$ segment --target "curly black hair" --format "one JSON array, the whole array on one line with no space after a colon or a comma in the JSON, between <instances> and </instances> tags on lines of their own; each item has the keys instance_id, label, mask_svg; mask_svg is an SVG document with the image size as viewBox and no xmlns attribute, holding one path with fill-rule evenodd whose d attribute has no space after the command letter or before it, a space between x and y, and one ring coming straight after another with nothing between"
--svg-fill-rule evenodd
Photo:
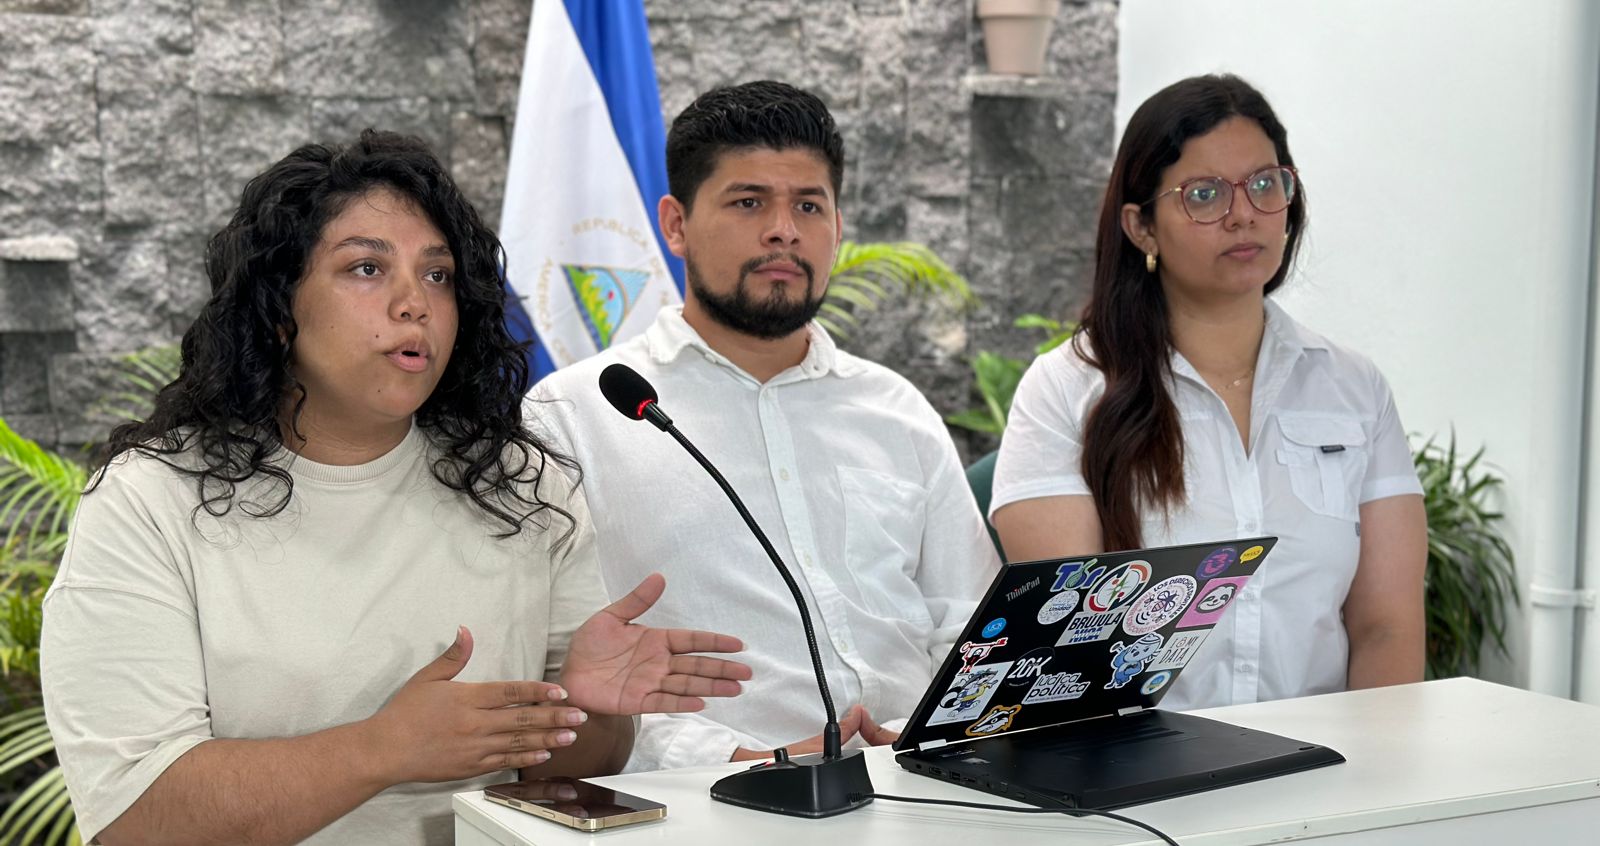
<instances>
[{"instance_id":1,"label":"curly black hair","mask_svg":"<svg viewBox=\"0 0 1600 846\"><path fill-rule=\"evenodd\" d=\"M196 480L202 509L220 517L236 505L253 518L281 513L293 495L290 472L269 459L284 446L279 417L288 398L295 401L288 425L295 432L306 390L289 369L297 328L292 313L292 298L326 226L355 200L375 190L388 190L409 199L443 234L457 267L454 290L459 319L455 348L439 384L414 417L441 454L430 469L440 483L467 496L514 535L536 516L552 510L573 523L571 514L539 496L539 481L552 462L576 471L576 464L533 435L524 424L522 402L530 381L523 344L515 343L506 329L500 243L425 144L416 138L368 129L346 147L306 144L248 182L232 220L210 240L205 259L212 295L183 337L180 376L160 391L148 419L117 426L101 450L92 491L113 459L129 451L153 457ZM241 484L259 475L275 481L264 501L235 502ZM534 523L548 529L547 517Z\"/></svg>"}]
</instances>

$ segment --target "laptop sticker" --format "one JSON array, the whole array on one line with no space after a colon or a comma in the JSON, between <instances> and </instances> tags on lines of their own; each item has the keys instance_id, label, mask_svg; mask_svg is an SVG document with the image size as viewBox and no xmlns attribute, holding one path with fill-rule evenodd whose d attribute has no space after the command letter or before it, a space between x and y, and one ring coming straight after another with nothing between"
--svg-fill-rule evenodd
<instances>
[{"instance_id":1,"label":"laptop sticker","mask_svg":"<svg viewBox=\"0 0 1600 846\"><path fill-rule=\"evenodd\" d=\"M1118 641L1111 647L1113 676L1104 687L1108 689L1122 688L1136 676L1145 671L1146 665L1160 653L1164 642L1163 636L1157 633L1149 633L1129 644Z\"/></svg>"},{"instance_id":2,"label":"laptop sticker","mask_svg":"<svg viewBox=\"0 0 1600 846\"><path fill-rule=\"evenodd\" d=\"M939 700L939 706L927 722L928 726L971 720L983 710L998 688L1011 666L1011 661L975 667L972 671L959 674Z\"/></svg>"},{"instance_id":3,"label":"laptop sticker","mask_svg":"<svg viewBox=\"0 0 1600 846\"><path fill-rule=\"evenodd\" d=\"M1238 561L1238 551L1233 547L1222 547L1208 554L1201 562L1195 574L1197 579L1209 579L1220 575Z\"/></svg>"},{"instance_id":4,"label":"laptop sticker","mask_svg":"<svg viewBox=\"0 0 1600 846\"><path fill-rule=\"evenodd\" d=\"M1264 551L1264 547L1259 545L1248 547L1240 556L1240 562L1249 562L1260 556Z\"/></svg>"},{"instance_id":5,"label":"laptop sticker","mask_svg":"<svg viewBox=\"0 0 1600 846\"><path fill-rule=\"evenodd\" d=\"M984 736L1003 731L1009 728L1016 715L1021 709L1021 704L1011 706L996 706L980 720L967 727L965 733L970 736Z\"/></svg>"},{"instance_id":6,"label":"laptop sticker","mask_svg":"<svg viewBox=\"0 0 1600 846\"><path fill-rule=\"evenodd\" d=\"M1004 629L1006 625L1006 618L996 618L984 626L981 633L984 638L992 638L1000 634Z\"/></svg>"},{"instance_id":7,"label":"laptop sticker","mask_svg":"<svg viewBox=\"0 0 1600 846\"><path fill-rule=\"evenodd\" d=\"M1208 581L1199 589L1199 597L1179 621L1179 628L1213 624L1218 621L1228 606L1244 589L1248 576L1216 578Z\"/></svg>"},{"instance_id":8,"label":"laptop sticker","mask_svg":"<svg viewBox=\"0 0 1600 846\"><path fill-rule=\"evenodd\" d=\"M1196 631L1179 631L1172 634L1161 653L1149 664L1147 669L1154 671L1184 668L1193 657L1210 632L1210 628Z\"/></svg>"},{"instance_id":9,"label":"laptop sticker","mask_svg":"<svg viewBox=\"0 0 1600 846\"><path fill-rule=\"evenodd\" d=\"M1149 563L1144 561L1130 561L1122 564L1104 575L1089 592L1084 601L1085 610L1096 612L1106 612L1122 608L1130 604L1149 580L1152 572Z\"/></svg>"},{"instance_id":10,"label":"laptop sticker","mask_svg":"<svg viewBox=\"0 0 1600 846\"><path fill-rule=\"evenodd\" d=\"M1076 699L1080 698L1090 686L1090 682L1080 680L1081 673L1059 672L1040 676L1022 699L1022 704L1031 704Z\"/></svg>"},{"instance_id":11,"label":"laptop sticker","mask_svg":"<svg viewBox=\"0 0 1600 846\"><path fill-rule=\"evenodd\" d=\"M1101 613L1084 611L1071 618L1055 646L1066 646L1083 643L1106 640L1115 632L1126 613L1126 609Z\"/></svg>"},{"instance_id":12,"label":"laptop sticker","mask_svg":"<svg viewBox=\"0 0 1600 846\"><path fill-rule=\"evenodd\" d=\"M1171 679L1172 675L1170 671L1161 671L1151 674L1145 681L1141 687L1141 693L1148 695L1152 695L1158 691L1168 683Z\"/></svg>"},{"instance_id":13,"label":"laptop sticker","mask_svg":"<svg viewBox=\"0 0 1600 846\"><path fill-rule=\"evenodd\" d=\"M1036 577L1013 589L1006 594L1006 600L1009 602L1014 600L1041 584L1041 579Z\"/></svg>"},{"instance_id":14,"label":"laptop sticker","mask_svg":"<svg viewBox=\"0 0 1600 846\"><path fill-rule=\"evenodd\" d=\"M1051 625L1069 616L1076 610L1080 596L1076 590L1064 590L1052 595L1042 606L1037 615L1038 622L1045 625Z\"/></svg>"},{"instance_id":15,"label":"laptop sticker","mask_svg":"<svg viewBox=\"0 0 1600 846\"><path fill-rule=\"evenodd\" d=\"M966 673L971 672L976 664L986 658L996 648L1006 645L1009 639L1003 637L996 640L981 643L965 642L961 645L960 650L963 657L962 672Z\"/></svg>"},{"instance_id":16,"label":"laptop sticker","mask_svg":"<svg viewBox=\"0 0 1600 846\"><path fill-rule=\"evenodd\" d=\"M1069 562L1061 564L1057 569L1056 577L1051 588L1052 593L1085 587L1095 582L1107 569L1103 566L1096 566L1098 558L1092 558L1085 562Z\"/></svg>"},{"instance_id":17,"label":"laptop sticker","mask_svg":"<svg viewBox=\"0 0 1600 846\"><path fill-rule=\"evenodd\" d=\"M1049 647L1038 647L1026 653L1020 658L1016 660L1012 669L1005 679L1006 686L1013 687L1026 686L1034 682L1040 675L1044 667L1054 657L1054 650Z\"/></svg>"},{"instance_id":18,"label":"laptop sticker","mask_svg":"<svg viewBox=\"0 0 1600 846\"><path fill-rule=\"evenodd\" d=\"M1152 586L1130 606L1122 625L1125 632L1134 636L1142 635L1159 629L1178 617L1195 597L1197 586L1196 580L1187 575L1178 575L1166 579Z\"/></svg>"}]
</instances>

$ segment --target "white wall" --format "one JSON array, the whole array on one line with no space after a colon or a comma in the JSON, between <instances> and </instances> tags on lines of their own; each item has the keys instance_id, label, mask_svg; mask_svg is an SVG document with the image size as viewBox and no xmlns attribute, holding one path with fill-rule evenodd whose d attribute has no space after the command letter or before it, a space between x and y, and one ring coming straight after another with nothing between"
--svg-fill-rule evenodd
<instances>
[{"instance_id":1,"label":"white wall","mask_svg":"<svg viewBox=\"0 0 1600 846\"><path fill-rule=\"evenodd\" d=\"M1423 2L1419 0L1186 0L1123 0L1120 33L1118 128L1147 96L1181 77L1208 72L1236 72L1263 90L1284 123L1310 199L1310 223L1298 273L1278 296L1288 310L1312 327L1371 356L1390 379L1407 429L1447 435L1451 426L1468 449L1481 445L1508 480L1506 510L1524 590L1539 568L1571 567L1577 556L1585 344L1595 181L1596 97L1600 87L1600 6L1581 0L1522 2ZM1563 668L1530 672L1528 617L1516 613L1511 659L1486 666L1490 678L1568 696L1573 687ZM1600 698L1600 654L1589 655L1589 689ZM1573 638L1557 613L1554 632Z\"/></svg>"}]
</instances>

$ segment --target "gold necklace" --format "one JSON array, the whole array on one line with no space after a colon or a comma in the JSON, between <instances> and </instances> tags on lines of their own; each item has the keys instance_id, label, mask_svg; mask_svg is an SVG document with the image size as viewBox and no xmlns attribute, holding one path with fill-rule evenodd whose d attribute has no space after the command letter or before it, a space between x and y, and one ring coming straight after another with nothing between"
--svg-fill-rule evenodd
<instances>
[{"instance_id":1,"label":"gold necklace","mask_svg":"<svg viewBox=\"0 0 1600 846\"><path fill-rule=\"evenodd\" d=\"M1239 386L1254 376L1254 368L1251 371L1227 384L1224 388L1224 390L1230 390Z\"/></svg>"}]
</instances>

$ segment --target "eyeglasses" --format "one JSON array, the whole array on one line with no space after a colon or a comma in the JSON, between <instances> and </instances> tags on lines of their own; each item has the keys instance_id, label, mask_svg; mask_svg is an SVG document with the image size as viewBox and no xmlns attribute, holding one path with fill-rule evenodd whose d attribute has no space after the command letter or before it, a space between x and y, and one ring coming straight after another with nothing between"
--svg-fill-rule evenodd
<instances>
[{"instance_id":1,"label":"eyeglasses","mask_svg":"<svg viewBox=\"0 0 1600 846\"><path fill-rule=\"evenodd\" d=\"M1235 186L1243 187L1245 196L1250 205L1263 214L1274 214L1284 211L1292 202L1298 189L1296 169L1285 166L1272 166L1258 171L1239 181L1231 181L1218 177L1200 177L1188 180L1176 187L1160 193L1142 205L1148 205L1171 193L1179 193L1182 207L1187 215L1196 223L1207 224L1218 222L1231 212Z\"/></svg>"}]
</instances>

